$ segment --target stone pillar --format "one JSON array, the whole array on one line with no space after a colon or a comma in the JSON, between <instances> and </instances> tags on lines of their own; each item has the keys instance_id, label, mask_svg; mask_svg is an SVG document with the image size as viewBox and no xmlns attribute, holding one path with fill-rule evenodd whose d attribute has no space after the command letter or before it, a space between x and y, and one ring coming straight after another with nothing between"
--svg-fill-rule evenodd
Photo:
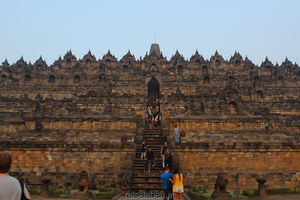
<instances>
[{"instance_id":1,"label":"stone pillar","mask_svg":"<svg viewBox=\"0 0 300 200\"><path fill-rule=\"evenodd\" d=\"M42 182L43 183L42 186L42 190L40 195L44 197L48 197L49 195L49 185L51 181L50 179L43 179Z\"/></svg>"},{"instance_id":2,"label":"stone pillar","mask_svg":"<svg viewBox=\"0 0 300 200\"><path fill-rule=\"evenodd\" d=\"M71 193L71 184L72 186L71 182L67 182L66 185L66 192L64 193L69 194Z\"/></svg>"},{"instance_id":3,"label":"stone pillar","mask_svg":"<svg viewBox=\"0 0 300 200\"><path fill-rule=\"evenodd\" d=\"M258 183L258 194L260 197L264 197L266 196L265 185L264 185L266 181L266 179L262 178L257 178L256 180Z\"/></svg>"}]
</instances>

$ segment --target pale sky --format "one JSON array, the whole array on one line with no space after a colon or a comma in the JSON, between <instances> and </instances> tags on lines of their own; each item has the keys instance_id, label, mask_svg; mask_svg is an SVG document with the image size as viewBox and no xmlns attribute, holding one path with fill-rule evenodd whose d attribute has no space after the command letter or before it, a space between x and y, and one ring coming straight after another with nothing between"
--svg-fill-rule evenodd
<instances>
[{"instance_id":1,"label":"pale sky","mask_svg":"<svg viewBox=\"0 0 300 200\"><path fill-rule=\"evenodd\" d=\"M120 60L129 50L138 58L148 52L151 44L155 42L159 43L162 52L169 59L177 50L188 60L194 53L196 49L208 60L216 50L228 61L235 51L239 51L244 58L246 56L256 64L260 65L267 55L274 65L275 62L282 63L286 57L294 63L300 63L300 0L292 0L184 0L180 1L176 0L95 0L0 0L0 62L7 58L10 64L14 63L23 55L25 60L34 63L40 55L45 59L49 66L61 55L62 57L70 48L77 58L82 58L90 49L98 60L109 50Z\"/></svg>"}]
</instances>

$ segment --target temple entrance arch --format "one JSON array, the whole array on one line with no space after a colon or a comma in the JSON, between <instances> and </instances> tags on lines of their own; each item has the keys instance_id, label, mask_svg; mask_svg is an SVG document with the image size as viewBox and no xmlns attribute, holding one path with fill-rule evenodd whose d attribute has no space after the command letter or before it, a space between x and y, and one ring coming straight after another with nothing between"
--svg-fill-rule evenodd
<instances>
[{"instance_id":1,"label":"temple entrance arch","mask_svg":"<svg viewBox=\"0 0 300 200\"><path fill-rule=\"evenodd\" d=\"M158 100L160 97L160 85L158 81L155 77L152 77L150 81L148 83L148 106L149 104L154 105L157 98Z\"/></svg>"}]
</instances>

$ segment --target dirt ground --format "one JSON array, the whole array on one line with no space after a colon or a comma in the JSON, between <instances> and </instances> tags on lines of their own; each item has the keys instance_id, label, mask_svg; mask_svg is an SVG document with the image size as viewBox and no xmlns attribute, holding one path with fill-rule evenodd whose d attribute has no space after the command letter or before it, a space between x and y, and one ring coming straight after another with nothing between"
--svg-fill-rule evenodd
<instances>
[{"instance_id":1,"label":"dirt ground","mask_svg":"<svg viewBox=\"0 0 300 200\"><path fill-rule=\"evenodd\" d=\"M271 195L264 198L254 197L256 198L251 198L248 200L300 200L300 194L283 194L281 195ZM32 198L32 200L74 200L76 199L58 198L46 198L35 195L33 195ZM143 200L155 200L152 198L147 198L149 199L143 198ZM125 198L123 197L121 197L116 200L125 200Z\"/></svg>"},{"instance_id":2,"label":"dirt ground","mask_svg":"<svg viewBox=\"0 0 300 200\"><path fill-rule=\"evenodd\" d=\"M300 194L284 194L280 195L272 195L268 196L265 198L258 198L260 197L251 198L251 200L300 200Z\"/></svg>"}]
</instances>

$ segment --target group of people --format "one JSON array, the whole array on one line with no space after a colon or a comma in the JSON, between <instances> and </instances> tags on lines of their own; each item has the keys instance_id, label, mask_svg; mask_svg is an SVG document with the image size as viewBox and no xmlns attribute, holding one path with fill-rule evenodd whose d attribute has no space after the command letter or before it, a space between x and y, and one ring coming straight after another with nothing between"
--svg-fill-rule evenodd
<instances>
[{"instance_id":1,"label":"group of people","mask_svg":"<svg viewBox=\"0 0 300 200\"><path fill-rule=\"evenodd\" d=\"M182 200L184 191L183 180L183 176L179 168L176 168L174 171L174 175L171 173L169 168L167 167L162 175L161 174L160 181L163 187L164 193L164 200L174 200L172 199L177 200L179 197L179 200Z\"/></svg>"},{"instance_id":2,"label":"group of people","mask_svg":"<svg viewBox=\"0 0 300 200\"><path fill-rule=\"evenodd\" d=\"M151 147L148 148L146 145L146 141L144 140L142 141L141 158L142 160L146 160L147 162L146 161L147 165L147 168L150 175L151 169L153 169L156 163L154 155L154 152L153 152Z\"/></svg>"},{"instance_id":3,"label":"group of people","mask_svg":"<svg viewBox=\"0 0 300 200\"><path fill-rule=\"evenodd\" d=\"M160 179L164 192L164 199L167 199L171 200L179 198L181 200L182 200L184 190L183 189L183 176L179 169L180 168L177 168L173 170L173 153L169 151L169 150L166 139L166 133L164 133L163 139L164 143L162 147L161 148L160 154L162 159L162 165L165 171L164 172L160 177ZM155 167L156 163L155 159L154 154L151 147L147 148L146 142L144 139L142 142L142 146L141 159L147 161L147 169L149 174L150 174L152 169ZM170 172L174 170L174 175Z\"/></svg>"},{"instance_id":4,"label":"group of people","mask_svg":"<svg viewBox=\"0 0 300 200\"><path fill-rule=\"evenodd\" d=\"M146 142L145 140L142 141L141 154L141 158L142 160L146 160L148 173L150 174L152 169L155 167L156 163L155 157L151 147L147 147ZM166 140L161 148L160 155L162 159L162 166L165 170L165 168L173 169L173 152L170 152L170 151L167 145L167 144Z\"/></svg>"},{"instance_id":5,"label":"group of people","mask_svg":"<svg viewBox=\"0 0 300 200\"><path fill-rule=\"evenodd\" d=\"M155 107L155 111L153 111L152 105L149 105L147 108L146 112L145 113L145 127L147 128L160 127L161 125L161 116L160 109L159 105L156 105Z\"/></svg>"},{"instance_id":6,"label":"group of people","mask_svg":"<svg viewBox=\"0 0 300 200\"><path fill-rule=\"evenodd\" d=\"M170 152L170 151L167 145L167 144L166 140L161 148L160 154L162 159L162 164L163 168L166 168L167 167L172 170L173 168L173 152Z\"/></svg>"}]
</instances>

